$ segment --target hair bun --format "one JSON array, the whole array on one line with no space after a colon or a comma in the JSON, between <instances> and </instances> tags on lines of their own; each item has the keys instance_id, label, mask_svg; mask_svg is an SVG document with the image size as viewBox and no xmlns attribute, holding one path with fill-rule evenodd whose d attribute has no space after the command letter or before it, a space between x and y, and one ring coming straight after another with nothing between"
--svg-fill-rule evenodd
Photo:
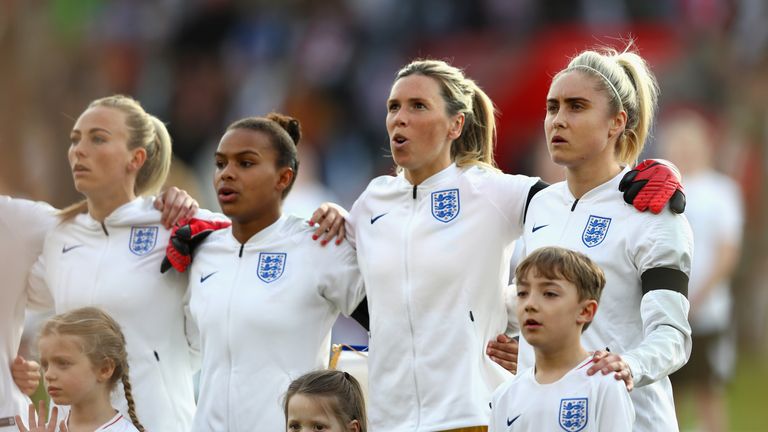
<instances>
[{"instance_id":1,"label":"hair bun","mask_svg":"<svg viewBox=\"0 0 768 432\"><path fill-rule=\"evenodd\" d=\"M297 119L283 114L272 112L265 117L279 124L289 135L293 141L295 145L298 145L301 137L301 127L300 123Z\"/></svg>"}]
</instances>

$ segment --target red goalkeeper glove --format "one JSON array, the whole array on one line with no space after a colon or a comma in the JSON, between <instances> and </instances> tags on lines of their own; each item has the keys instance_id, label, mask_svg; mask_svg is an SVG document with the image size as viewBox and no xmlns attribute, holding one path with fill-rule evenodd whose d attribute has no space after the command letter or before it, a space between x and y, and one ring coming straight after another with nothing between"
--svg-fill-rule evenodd
<instances>
[{"instance_id":1,"label":"red goalkeeper glove","mask_svg":"<svg viewBox=\"0 0 768 432\"><path fill-rule=\"evenodd\" d=\"M179 221L172 229L170 238L166 250L166 254L161 265L161 273L164 273L172 267L176 269L178 272L183 273L192 261L192 254L197 247L208 235L217 230L225 228L231 225L231 222L210 221L193 218Z\"/></svg>"},{"instance_id":2,"label":"red goalkeeper glove","mask_svg":"<svg viewBox=\"0 0 768 432\"><path fill-rule=\"evenodd\" d=\"M675 213L683 213L686 203L685 195L682 187L680 174L676 167L668 161L660 159L649 159L643 161L626 174L622 179L618 189L623 192L624 201L631 204L639 211L651 210L654 214L660 213L668 202L671 211Z\"/></svg>"}]
</instances>

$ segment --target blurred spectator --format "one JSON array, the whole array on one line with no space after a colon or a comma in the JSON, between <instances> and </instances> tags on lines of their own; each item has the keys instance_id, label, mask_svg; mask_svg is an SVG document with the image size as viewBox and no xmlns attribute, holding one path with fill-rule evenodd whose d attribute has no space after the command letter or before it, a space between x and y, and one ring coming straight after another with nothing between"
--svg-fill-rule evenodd
<instances>
[{"instance_id":1,"label":"blurred spectator","mask_svg":"<svg viewBox=\"0 0 768 432\"><path fill-rule=\"evenodd\" d=\"M694 235L694 257L689 286L690 313L689 318L693 332L693 349L689 362L672 377L678 408L692 389L700 429L712 432L728 431L727 410L724 395L724 386L732 375L735 362L736 337L731 318L732 303L730 281L740 255L743 220L742 192L736 182L713 169L713 131L704 118L692 111L680 111L665 117L660 125L659 142L662 155L677 165L681 170L687 201L686 213Z\"/></svg>"}]
</instances>

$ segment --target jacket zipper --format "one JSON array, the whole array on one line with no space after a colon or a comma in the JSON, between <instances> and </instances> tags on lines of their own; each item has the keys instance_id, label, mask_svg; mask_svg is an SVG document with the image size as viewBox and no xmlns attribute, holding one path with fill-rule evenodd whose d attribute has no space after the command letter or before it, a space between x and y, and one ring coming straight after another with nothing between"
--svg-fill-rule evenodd
<instances>
[{"instance_id":1,"label":"jacket zipper","mask_svg":"<svg viewBox=\"0 0 768 432\"><path fill-rule=\"evenodd\" d=\"M417 408L416 429L418 430L420 426L421 405L419 388L416 370L416 345L412 311L411 308L411 293L409 268L410 254L410 240L411 228L417 209L417 185L413 185L413 196L412 207L410 215L404 231L405 237L405 250L404 257L405 277L404 292L412 344L411 343L412 365L412 369Z\"/></svg>"}]
</instances>

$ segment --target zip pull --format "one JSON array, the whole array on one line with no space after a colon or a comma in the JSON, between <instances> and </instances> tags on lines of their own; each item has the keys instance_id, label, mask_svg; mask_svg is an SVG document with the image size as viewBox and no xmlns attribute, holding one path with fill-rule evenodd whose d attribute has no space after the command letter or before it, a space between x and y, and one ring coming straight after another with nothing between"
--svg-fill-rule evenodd
<instances>
[{"instance_id":1,"label":"zip pull","mask_svg":"<svg viewBox=\"0 0 768 432\"><path fill-rule=\"evenodd\" d=\"M244 244L241 244L241 247L239 251L239 257L242 258L244 246Z\"/></svg>"},{"instance_id":2,"label":"zip pull","mask_svg":"<svg viewBox=\"0 0 768 432\"><path fill-rule=\"evenodd\" d=\"M573 203L572 207L571 208L571 212L573 212L575 210L576 206L579 201L578 197Z\"/></svg>"},{"instance_id":3,"label":"zip pull","mask_svg":"<svg viewBox=\"0 0 768 432\"><path fill-rule=\"evenodd\" d=\"M415 200L417 196L417 185L414 185L413 188L413 199Z\"/></svg>"},{"instance_id":4,"label":"zip pull","mask_svg":"<svg viewBox=\"0 0 768 432\"><path fill-rule=\"evenodd\" d=\"M106 236L109 236L109 234L105 225L104 222L101 222L101 226Z\"/></svg>"}]
</instances>

